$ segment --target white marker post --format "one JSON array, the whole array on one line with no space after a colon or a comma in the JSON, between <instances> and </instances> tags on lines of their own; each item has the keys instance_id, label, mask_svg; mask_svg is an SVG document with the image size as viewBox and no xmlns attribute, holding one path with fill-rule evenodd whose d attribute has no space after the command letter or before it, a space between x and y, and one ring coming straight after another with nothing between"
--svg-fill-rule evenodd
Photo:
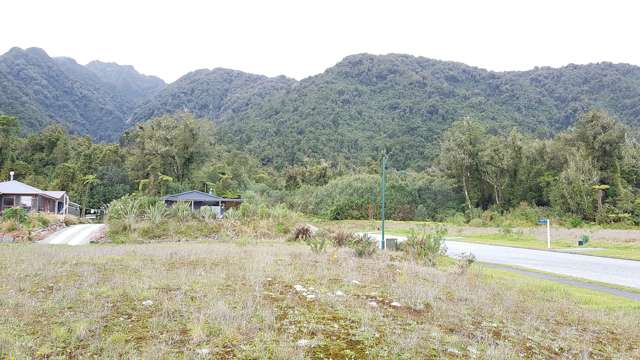
<instances>
[{"instance_id":1,"label":"white marker post","mask_svg":"<svg viewBox=\"0 0 640 360\"><path fill-rule=\"evenodd\" d=\"M547 248L550 249L551 249L551 242L550 223L550 219L546 218L547 219L539 219L538 222L539 225L547 225Z\"/></svg>"},{"instance_id":2,"label":"white marker post","mask_svg":"<svg viewBox=\"0 0 640 360\"><path fill-rule=\"evenodd\" d=\"M547 237L548 249L551 249L551 241L550 224L550 219L546 219L547 229Z\"/></svg>"}]
</instances>

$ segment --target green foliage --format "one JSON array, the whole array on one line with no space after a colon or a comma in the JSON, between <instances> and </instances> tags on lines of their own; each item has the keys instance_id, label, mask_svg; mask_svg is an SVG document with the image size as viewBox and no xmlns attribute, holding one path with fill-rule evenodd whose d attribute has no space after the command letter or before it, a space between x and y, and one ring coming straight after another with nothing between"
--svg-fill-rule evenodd
<instances>
[{"instance_id":1,"label":"green foliage","mask_svg":"<svg viewBox=\"0 0 640 360\"><path fill-rule=\"evenodd\" d=\"M371 174L344 175L322 186L314 187L305 186L296 191L291 199L292 206L304 212L318 215L325 218L338 220L343 219L370 219L379 217L380 176ZM387 178L386 200L386 216L394 220L414 220L419 203L421 207L421 217L435 219L444 211L455 209L460 198L450 181L426 174L390 171Z\"/></svg>"},{"instance_id":2,"label":"green foliage","mask_svg":"<svg viewBox=\"0 0 640 360\"><path fill-rule=\"evenodd\" d=\"M9 209L4 209L2 216L5 221L12 221L17 224L24 224L26 223L28 219L27 212L25 209L21 208L7 208Z\"/></svg>"},{"instance_id":3,"label":"green foliage","mask_svg":"<svg viewBox=\"0 0 640 360\"><path fill-rule=\"evenodd\" d=\"M349 245L354 251L357 257L371 257L377 251L378 247L376 242L369 238L369 236L365 234L361 234L363 235L358 235L353 238Z\"/></svg>"},{"instance_id":4,"label":"green foliage","mask_svg":"<svg viewBox=\"0 0 640 360\"><path fill-rule=\"evenodd\" d=\"M171 215L177 219L178 221L183 223L192 218L193 217L193 213L191 208L191 204L187 202L178 202L174 203L170 210Z\"/></svg>"},{"instance_id":5,"label":"green foliage","mask_svg":"<svg viewBox=\"0 0 640 360\"><path fill-rule=\"evenodd\" d=\"M590 237L588 235L584 234L580 236L579 239L582 243L582 245L587 245L590 239Z\"/></svg>"},{"instance_id":6,"label":"green foliage","mask_svg":"<svg viewBox=\"0 0 640 360\"><path fill-rule=\"evenodd\" d=\"M459 64L401 55L357 55L348 57L321 75L300 82L282 77L270 78L222 69L196 71L160 91L165 84L126 68L97 62L84 67L68 59L51 59L40 49L13 49L0 60L0 94L20 94L10 98L0 96L0 112L19 116L0 115L0 179L5 180L12 169L19 180L40 188L68 191L72 200L83 204L83 208L99 208L134 191L154 196L195 189L229 197L260 197L267 199L228 212L229 218L271 220L280 231L290 231L283 218L297 215L286 208L329 219L379 219L379 154L383 148L392 150L387 181L387 217L396 220L432 220L475 225L529 225L543 213L556 216L569 225L584 221L608 224L640 225L640 148L637 127L640 112L629 104L640 97L640 71L628 65L600 64L497 74ZM118 144L93 143L88 136L71 136L66 132L94 134L98 140L117 139L131 115L136 125L125 132ZM137 220L147 211L147 204L139 204ZM125 216L121 220L129 228L136 224ZM582 112L595 106L609 111ZM22 137L21 130L42 130ZM193 114L180 113L187 107Z\"/></svg>"},{"instance_id":7,"label":"green foliage","mask_svg":"<svg viewBox=\"0 0 640 360\"><path fill-rule=\"evenodd\" d=\"M156 202L147 206L145 210L146 215L147 219L151 222L152 225L159 225L168 213L168 211L164 202L160 200Z\"/></svg>"},{"instance_id":8,"label":"green foliage","mask_svg":"<svg viewBox=\"0 0 640 360\"><path fill-rule=\"evenodd\" d=\"M124 230L131 231L137 223L142 211L142 200L140 197L133 195L127 195L110 203L107 209L107 219L111 222L118 222L123 224Z\"/></svg>"},{"instance_id":9,"label":"green foliage","mask_svg":"<svg viewBox=\"0 0 640 360\"><path fill-rule=\"evenodd\" d=\"M329 243L328 239L327 238L324 234L317 234L319 235L312 236L305 241L313 253L318 254L325 252L326 248Z\"/></svg>"},{"instance_id":10,"label":"green foliage","mask_svg":"<svg viewBox=\"0 0 640 360\"><path fill-rule=\"evenodd\" d=\"M201 207L198 214L201 219L208 223L213 221L217 218L217 214L211 207L205 206L206 207Z\"/></svg>"},{"instance_id":11,"label":"green foliage","mask_svg":"<svg viewBox=\"0 0 640 360\"><path fill-rule=\"evenodd\" d=\"M113 64L108 64L108 69L98 65L83 66L66 57L51 58L41 49L35 48L25 49L14 48L0 57L0 92L0 112L16 116L22 121L23 130L30 131L40 130L51 123L59 123L74 133L88 134L99 140L116 140L127 126L127 122L137 104L143 99L154 94L166 85L158 78L141 75L130 67Z\"/></svg>"},{"instance_id":12,"label":"green foliage","mask_svg":"<svg viewBox=\"0 0 640 360\"><path fill-rule=\"evenodd\" d=\"M210 122L195 119L186 113L175 116L166 116L153 119L146 123L140 124L134 129L126 132L121 139L127 158L127 165L130 177L139 181L146 181L147 185L143 190L150 194L161 194L169 183L174 181L183 182L190 177L196 164L203 161L208 155L213 145L212 141L213 135Z\"/></svg>"},{"instance_id":13,"label":"green foliage","mask_svg":"<svg viewBox=\"0 0 640 360\"><path fill-rule=\"evenodd\" d=\"M446 255L446 247L444 243L444 237L447 232L447 228L439 226L432 229L419 232L412 232L405 242L402 243L401 249L411 258L417 261L431 266L435 266L438 257Z\"/></svg>"}]
</instances>

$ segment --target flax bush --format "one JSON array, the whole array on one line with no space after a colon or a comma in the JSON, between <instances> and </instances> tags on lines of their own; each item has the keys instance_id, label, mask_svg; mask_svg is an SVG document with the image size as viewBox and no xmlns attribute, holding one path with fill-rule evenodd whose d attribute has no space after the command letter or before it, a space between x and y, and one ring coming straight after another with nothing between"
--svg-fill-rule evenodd
<instances>
[{"instance_id":1,"label":"flax bush","mask_svg":"<svg viewBox=\"0 0 640 360\"><path fill-rule=\"evenodd\" d=\"M132 195L127 195L111 202L107 209L107 221L112 222L121 223L126 231L131 231L137 223L141 213L141 200L139 197Z\"/></svg>"},{"instance_id":2,"label":"flax bush","mask_svg":"<svg viewBox=\"0 0 640 360\"><path fill-rule=\"evenodd\" d=\"M176 202L171 209L171 212L172 216L176 218L179 222L183 223L189 220L192 216L192 210L190 204L186 202Z\"/></svg>"},{"instance_id":3,"label":"flax bush","mask_svg":"<svg viewBox=\"0 0 640 360\"><path fill-rule=\"evenodd\" d=\"M435 266L438 257L446 254L446 247L444 243L444 237L448 230L442 226L438 226L429 230L426 229L420 232L413 231L406 241L402 244L401 248L409 257L418 262L424 263L431 266Z\"/></svg>"},{"instance_id":4,"label":"flax bush","mask_svg":"<svg viewBox=\"0 0 640 360\"><path fill-rule=\"evenodd\" d=\"M369 235L363 234L353 238L349 245L355 252L357 257L370 257L376 252L378 247L376 242L369 238Z\"/></svg>"},{"instance_id":5,"label":"flax bush","mask_svg":"<svg viewBox=\"0 0 640 360\"><path fill-rule=\"evenodd\" d=\"M306 242L309 247L313 253L317 254L321 253L325 251L328 244L328 242L327 237L323 234L318 234L320 235L313 236L306 240Z\"/></svg>"},{"instance_id":6,"label":"flax bush","mask_svg":"<svg viewBox=\"0 0 640 360\"><path fill-rule=\"evenodd\" d=\"M158 201L146 207L146 216L149 221L154 225L159 225L165 217L168 211L165 205L162 201Z\"/></svg>"},{"instance_id":7,"label":"flax bush","mask_svg":"<svg viewBox=\"0 0 640 360\"><path fill-rule=\"evenodd\" d=\"M217 213L210 207L203 207L199 210L198 214L201 219L208 223L209 223L217 219Z\"/></svg>"}]
</instances>

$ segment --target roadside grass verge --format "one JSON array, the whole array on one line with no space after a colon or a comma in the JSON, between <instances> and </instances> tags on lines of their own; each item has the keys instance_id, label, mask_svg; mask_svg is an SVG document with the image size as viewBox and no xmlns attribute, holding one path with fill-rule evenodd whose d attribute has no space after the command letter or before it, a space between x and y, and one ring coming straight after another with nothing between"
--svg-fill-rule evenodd
<instances>
[{"instance_id":1,"label":"roadside grass verge","mask_svg":"<svg viewBox=\"0 0 640 360\"><path fill-rule=\"evenodd\" d=\"M547 250L546 236L534 236L524 231L530 229L508 228L481 228L465 226L454 226L448 225L449 232L448 237L460 237L460 241L486 244ZM640 230L625 230L635 234L637 231L637 237L631 236L626 239L607 239L606 237L592 238L586 246L577 247L577 239L566 238L563 233L567 231L580 233L581 229L552 229L552 249L566 250L570 249L601 248L605 250L596 250L583 252L580 254L587 255L605 256L623 259L640 260ZM373 222L362 220L347 220L343 221L316 221L323 226L329 229L341 229L356 232L364 231L371 232L379 232L379 222ZM385 225L386 233L390 235L409 236L411 232L429 226L433 226L439 224L434 222L396 221L386 221ZM582 232L588 234L592 229L585 228ZM558 230L562 235L557 235ZM615 231L626 231L619 229Z\"/></svg>"},{"instance_id":2,"label":"roadside grass verge","mask_svg":"<svg viewBox=\"0 0 640 360\"><path fill-rule=\"evenodd\" d=\"M552 238L551 246L552 250L602 248L604 250L598 250L579 252L583 255L589 255L606 256L616 258L634 260L640 260L640 239L636 242L618 242L602 240L591 240L586 246L578 247L574 240L559 238ZM504 234L499 233L493 234L466 236L462 236L460 241L485 244L518 247L545 250L547 249L547 241L529 235L519 234Z\"/></svg>"},{"instance_id":3,"label":"roadside grass verge","mask_svg":"<svg viewBox=\"0 0 640 360\"><path fill-rule=\"evenodd\" d=\"M0 246L0 358L205 358L316 359L393 358L397 359L494 358L635 358L640 357L640 311L625 301L499 271L472 266L470 271L458 273L449 258L437 263L438 267L421 266L390 252L379 252L370 258L355 258L352 250L331 248L317 255L301 243L256 242L246 244L211 242L114 245L107 244L78 247L60 247L26 244Z\"/></svg>"},{"instance_id":4,"label":"roadside grass verge","mask_svg":"<svg viewBox=\"0 0 640 360\"><path fill-rule=\"evenodd\" d=\"M640 302L599 291L571 285L557 283L552 280L539 279L525 274L521 274L508 269L501 269L484 266L480 263L475 269L488 281L507 287L512 287L524 292L530 292L531 296L535 296L550 301L557 301L563 299L571 299L580 305L595 309L614 309L640 311ZM638 292L638 289L631 289L620 287L613 287L627 291Z\"/></svg>"}]
</instances>

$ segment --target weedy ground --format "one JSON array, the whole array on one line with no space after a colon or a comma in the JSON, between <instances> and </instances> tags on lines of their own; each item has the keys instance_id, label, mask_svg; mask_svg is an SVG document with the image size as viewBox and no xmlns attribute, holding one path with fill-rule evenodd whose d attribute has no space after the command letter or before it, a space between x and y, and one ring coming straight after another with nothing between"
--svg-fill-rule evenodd
<instances>
[{"instance_id":1,"label":"weedy ground","mask_svg":"<svg viewBox=\"0 0 640 360\"><path fill-rule=\"evenodd\" d=\"M0 358L84 359L89 358L123 359L130 358L159 359L237 358L246 359L407 359L476 358L480 359L619 358L640 358L640 307L637 302L475 266L463 272L446 260L436 269L405 260L398 253L378 253L371 258L356 258L350 249L329 249L326 253L314 254L304 244L279 242L175 243L118 245L108 244L73 247L18 244L0 246Z\"/></svg>"},{"instance_id":2,"label":"weedy ground","mask_svg":"<svg viewBox=\"0 0 640 360\"><path fill-rule=\"evenodd\" d=\"M610 229L593 227L587 228L575 228L569 229L555 226L552 230L552 248L564 250L578 248L577 241L580 236L587 235L590 239L588 245L581 248L599 248L585 254L636 260L640 260L640 229ZM445 224L449 231L447 236L462 237L463 241L487 244L542 249L547 249L546 226L523 228L501 228L491 227L457 226ZM325 227L331 229L347 229L351 231L378 231L379 223L373 223L369 221L347 220L343 221L317 221ZM386 225L387 234L407 236L414 230L418 230L434 223L407 221L389 221Z\"/></svg>"}]
</instances>

